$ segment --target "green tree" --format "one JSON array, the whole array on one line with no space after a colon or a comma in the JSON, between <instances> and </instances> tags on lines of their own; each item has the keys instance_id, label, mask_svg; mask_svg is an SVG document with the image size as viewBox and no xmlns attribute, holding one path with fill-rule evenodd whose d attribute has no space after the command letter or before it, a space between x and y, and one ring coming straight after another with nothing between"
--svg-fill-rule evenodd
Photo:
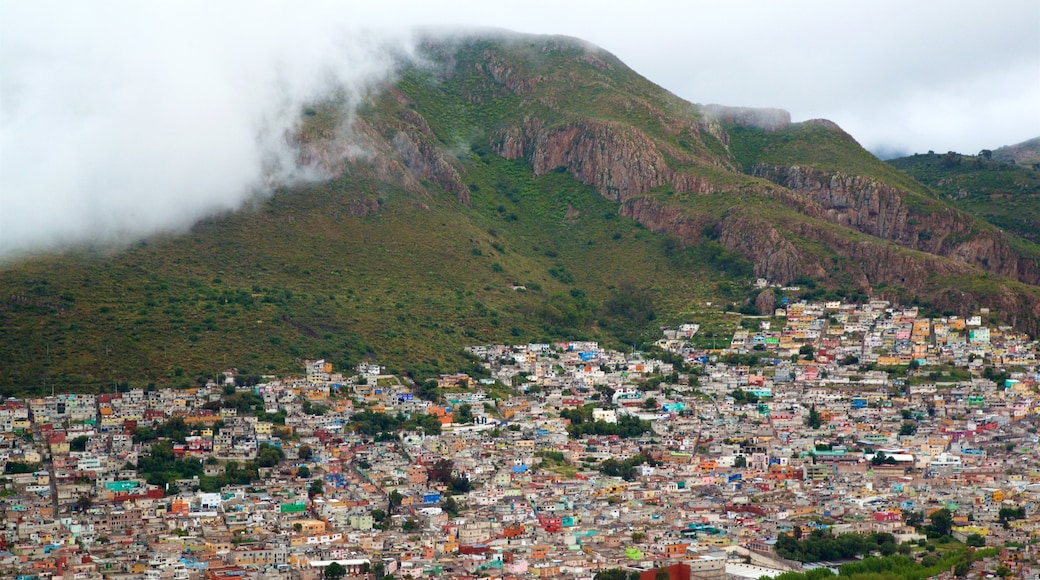
<instances>
[{"instance_id":1,"label":"green tree","mask_svg":"<svg viewBox=\"0 0 1040 580\"><path fill-rule=\"evenodd\" d=\"M895 458L891 456L887 456L884 452L878 451L872 459L871 464L875 466L886 465L892 465L896 463Z\"/></svg>"},{"instance_id":2,"label":"green tree","mask_svg":"<svg viewBox=\"0 0 1040 580\"><path fill-rule=\"evenodd\" d=\"M747 458L743 455L738 455L734 462L734 467L743 468L747 467Z\"/></svg>"},{"instance_id":3,"label":"green tree","mask_svg":"<svg viewBox=\"0 0 1040 580\"><path fill-rule=\"evenodd\" d=\"M267 443L261 443L259 446L257 459L259 467L274 467L284 459L284 454L280 447L268 445Z\"/></svg>"},{"instance_id":4,"label":"green tree","mask_svg":"<svg viewBox=\"0 0 1040 580\"><path fill-rule=\"evenodd\" d=\"M472 423L474 419L473 420L472 408L470 404L461 404L453 411L453 422L461 424Z\"/></svg>"},{"instance_id":5,"label":"green tree","mask_svg":"<svg viewBox=\"0 0 1040 580\"><path fill-rule=\"evenodd\" d=\"M84 512L92 507L93 502L89 496L84 494L85 495L80 495L75 504L76 511Z\"/></svg>"},{"instance_id":6,"label":"green tree","mask_svg":"<svg viewBox=\"0 0 1040 580\"><path fill-rule=\"evenodd\" d=\"M985 537L977 533L973 533L968 535L965 542L967 546L978 547L985 547L986 543Z\"/></svg>"},{"instance_id":7,"label":"green tree","mask_svg":"<svg viewBox=\"0 0 1040 580\"><path fill-rule=\"evenodd\" d=\"M904 520L907 525L916 528L920 528L924 521L924 514L919 511L905 511L904 514Z\"/></svg>"},{"instance_id":8,"label":"green tree","mask_svg":"<svg viewBox=\"0 0 1040 580\"><path fill-rule=\"evenodd\" d=\"M1001 507L998 513L998 518L1000 522L1006 529L1009 528L1009 522L1015 520L1025 518L1025 509L1022 507L1017 508L1005 507Z\"/></svg>"},{"instance_id":9,"label":"green tree","mask_svg":"<svg viewBox=\"0 0 1040 580\"><path fill-rule=\"evenodd\" d=\"M449 487L452 494L463 494L467 493L472 489L472 485L468 477L460 476L452 476L451 478Z\"/></svg>"},{"instance_id":10,"label":"green tree","mask_svg":"<svg viewBox=\"0 0 1040 580\"><path fill-rule=\"evenodd\" d=\"M321 479L317 479L312 481L308 487L308 493L309 497L314 497L319 495L323 495L324 491L323 485Z\"/></svg>"},{"instance_id":11,"label":"green tree","mask_svg":"<svg viewBox=\"0 0 1040 580\"><path fill-rule=\"evenodd\" d=\"M810 409L809 415L806 422L807 426L813 429L819 429L822 425L822 419L819 413L816 409L815 403L813 404Z\"/></svg>"},{"instance_id":12,"label":"green tree","mask_svg":"<svg viewBox=\"0 0 1040 580\"><path fill-rule=\"evenodd\" d=\"M20 474L33 473L38 470L42 469L42 463L35 463L12 461L8 461L5 466L4 471L7 474Z\"/></svg>"},{"instance_id":13,"label":"green tree","mask_svg":"<svg viewBox=\"0 0 1040 580\"><path fill-rule=\"evenodd\" d=\"M298 478L308 478L312 475L308 467L304 465L299 467L296 474Z\"/></svg>"},{"instance_id":14,"label":"green tree","mask_svg":"<svg viewBox=\"0 0 1040 580\"><path fill-rule=\"evenodd\" d=\"M456 517L459 515L460 509L459 505L454 497L449 496L448 498L441 502L441 507L444 512L448 513L451 517Z\"/></svg>"},{"instance_id":15,"label":"green tree","mask_svg":"<svg viewBox=\"0 0 1040 580\"><path fill-rule=\"evenodd\" d=\"M326 580L338 580L346 575L346 570L342 565L337 562L332 562L324 568L324 576Z\"/></svg>"},{"instance_id":16,"label":"green tree","mask_svg":"<svg viewBox=\"0 0 1040 580\"><path fill-rule=\"evenodd\" d=\"M953 520L952 512L945 508L934 511L929 518L930 522L926 529L928 537L938 537L949 536L952 530Z\"/></svg>"},{"instance_id":17,"label":"green tree","mask_svg":"<svg viewBox=\"0 0 1040 580\"><path fill-rule=\"evenodd\" d=\"M397 508L400 507L403 501L403 496L396 490L392 490L388 495L388 512L392 514L396 513Z\"/></svg>"},{"instance_id":18,"label":"green tree","mask_svg":"<svg viewBox=\"0 0 1040 580\"><path fill-rule=\"evenodd\" d=\"M613 569L602 570L596 573L593 580L627 580L627 574L625 570L618 568L611 568Z\"/></svg>"},{"instance_id":19,"label":"green tree","mask_svg":"<svg viewBox=\"0 0 1040 580\"><path fill-rule=\"evenodd\" d=\"M70 451L77 452L84 452L88 441L89 437L85 435L82 435L75 438L70 441Z\"/></svg>"}]
</instances>

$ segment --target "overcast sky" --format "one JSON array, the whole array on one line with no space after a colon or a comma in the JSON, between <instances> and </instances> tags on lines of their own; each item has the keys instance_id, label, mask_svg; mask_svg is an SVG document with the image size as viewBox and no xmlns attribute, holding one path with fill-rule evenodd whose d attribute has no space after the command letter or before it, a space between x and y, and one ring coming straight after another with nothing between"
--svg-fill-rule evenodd
<instances>
[{"instance_id":1,"label":"overcast sky","mask_svg":"<svg viewBox=\"0 0 1040 580\"><path fill-rule=\"evenodd\" d=\"M156 231L181 229L207 213L237 207L270 178L286 181L316 177L293 165L280 140L299 105L338 85L355 90L386 79L386 47L408 51L409 30L417 26L491 26L532 33L578 36L610 51L646 77L691 102L787 108L796 120L831 118L874 152L975 151L1040 137L1040 1L1012 0L998 2L874 0L863 2L785 0L710 2L643 0L638 2L535 0L507 3L469 0L273 2L27 2L0 0L0 258L90 241L125 241Z\"/></svg>"}]
</instances>

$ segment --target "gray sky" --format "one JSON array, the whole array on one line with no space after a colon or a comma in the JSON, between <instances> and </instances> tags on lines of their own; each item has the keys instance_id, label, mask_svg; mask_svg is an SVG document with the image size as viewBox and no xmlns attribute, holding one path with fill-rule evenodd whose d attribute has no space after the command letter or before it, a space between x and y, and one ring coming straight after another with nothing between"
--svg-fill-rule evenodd
<instances>
[{"instance_id":1,"label":"gray sky","mask_svg":"<svg viewBox=\"0 0 1040 580\"><path fill-rule=\"evenodd\" d=\"M651 80L692 102L785 108L798 120L828 117L872 150L903 152L943 151L975 152L1040 136L1040 1L1010 0L988 5L975 1L753 1L705 2L646 0L638 2L534 0L507 3L470 0L346 2L341 1L281 2L23 2L0 0L0 258L91 241L121 242L155 232L181 229L207 213L238 207L270 180L289 181L320 177L293 165L281 139L299 105L336 85L357 89L385 79L387 46L408 51L410 29L416 26L491 26L533 33L568 34L604 47Z\"/></svg>"}]
</instances>

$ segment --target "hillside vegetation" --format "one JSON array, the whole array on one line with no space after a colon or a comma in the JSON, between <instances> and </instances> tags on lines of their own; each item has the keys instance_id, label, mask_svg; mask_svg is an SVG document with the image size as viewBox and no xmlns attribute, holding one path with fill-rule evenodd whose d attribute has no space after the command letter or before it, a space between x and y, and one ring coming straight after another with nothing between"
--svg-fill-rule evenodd
<instances>
[{"instance_id":1,"label":"hillside vegetation","mask_svg":"<svg viewBox=\"0 0 1040 580\"><path fill-rule=\"evenodd\" d=\"M996 155L969 156L950 152L945 154L920 154L888 161L892 166L905 172L929 187L960 208L1005 230L1035 243L1040 242L1040 168L1020 165L995 160Z\"/></svg>"},{"instance_id":2,"label":"hillside vegetation","mask_svg":"<svg viewBox=\"0 0 1040 580\"><path fill-rule=\"evenodd\" d=\"M429 40L421 64L402 63L396 83L372 92L344 132L344 111L334 98L305 108L294 142L301 160L336 176L324 183L280 191L244 210L206 219L184 234L156 237L117 251L80 251L23 261L0 271L0 385L7 392L50 388L105 389L123 383L185 386L232 367L248 374L299 372L301 358L327 358L340 369L370 358L419 378L472 366L460 350L468 344L590 338L612 346L637 345L657 335L659 325L693 319L721 325L720 308L751 308L753 279L818 281L819 294L863 298L873 293L957 312L983 305L1035 332L1040 324L1037 248L957 209L930 189L870 155L838 127L822 121L761 129L717 109L709 113L658 88L602 50L568 38L519 36L477 37Z\"/></svg>"}]
</instances>

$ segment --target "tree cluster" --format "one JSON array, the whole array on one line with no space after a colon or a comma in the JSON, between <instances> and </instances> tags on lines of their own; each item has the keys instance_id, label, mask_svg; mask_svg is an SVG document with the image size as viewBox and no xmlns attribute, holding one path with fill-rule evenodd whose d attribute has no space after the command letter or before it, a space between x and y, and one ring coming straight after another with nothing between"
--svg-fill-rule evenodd
<instances>
[{"instance_id":1,"label":"tree cluster","mask_svg":"<svg viewBox=\"0 0 1040 580\"><path fill-rule=\"evenodd\" d=\"M152 445L147 455L143 454L138 458L137 469L139 473L151 485L164 485L178 479L186 479L202 475L203 468L201 463L196 459L177 459L173 451L172 442L164 441Z\"/></svg>"},{"instance_id":2,"label":"tree cluster","mask_svg":"<svg viewBox=\"0 0 1040 580\"><path fill-rule=\"evenodd\" d=\"M953 516L949 509L943 508L932 513L929 517L930 523L925 528L926 535L931 538L940 538L950 536L952 532L953 522Z\"/></svg>"},{"instance_id":3,"label":"tree cluster","mask_svg":"<svg viewBox=\"0 0 1040 580\"><path fill-rule=\"evenodd\" d=\"M186 437L192 434L193 430L191 426L187 425L181 417L174 417L153 429L145 427L138 427L134 432L132 437L135 443L140 443L157 440L161 438L183 443L186 439Z\"/></svg>"},{"instance_id":4,"label":"tree cluster","mask_svg":"<svg viewBox=\"0 0 1040 580\"><path fill-rule=\"evenodd\" d=\"M737 404L757 404L759 401L759 397L753 393L740 389L738 389L731 392L730 395Z\"/></svg>"},{"instance_id":5,"label":"tree cluster","mask_svg":"<svg viewBox=\"0 0 1040 580\"><path fill-rule=\"evenodd\" d=\"M638 580L640 577L640 572L636 571L627 571L621 568L614 568L598 571L594 577L594 580Z\"/></svg>"},{"instance_id":6,"label":"tree cluster","mask_svg":"<svg viewBox=\"0 0 1040 580\"><path fill-rule=\"evenodd\" d=\"M811 562L847 559L877 551L885 555L895 554L897 547L894 536L887 533L875 533L867 535L852 533L842 534L835 536L817 529L807 536L798 539L799 531L792 535L783 534L779 537L775 546L776 552L783 557L801 562Z\"/></svg>"},{"instance_id":7,"label":"tree cluster","mask_svg":"<svg viewBox=\"0 0 1040 580\"><path fill-rule=\"evenodd\" d=\"M561 417L570 420L567 430L569 435L574 438L590 435L608 436L612 435L624 438L637 438L651 431L651 425L649 421L644 421L630 415L619 416L617 423L610 423L603 421L592 421L592 405L587 405L574 409L566 409L561 412Z\"/></svg>"},{"instance_id":8,"label":"tree cluster","mask_svg":"<svg viewBox=\"0 0 1040 580\"><path fill-rule=\"evenodd\" d=\"M406 430L412 430L420 428L427 434L441 434L441 422L433 415L417 415L407 419L403 414L391 415L384 413L374 412L370 410L364 410L354 414L352 426L357 433L373 436L396 436L397 431Z\"/></svg>"},{"instance_id":9,"label":"tree cluster","mask_svg":"<svg viewBox=\"0 0 1040 580\"><path fill-rule=\"evenodd\" d=\"M1023 519L1026 515L1024 507L1013 508L1009 507L1001 507L998 513L998 519L1006 530L1009 526L1009 522L1014 520Z\"/></svg>"},{"instance_id":10,"label":"tree cluster","mask_svg":"<svg viewBox=\"0 0 1040 580\"><path fill-rule=\"evenodd\" d=\"M260 467L274 467L284 459L284 453L280 447L269 445L266 443L260 443L258 451L257 462Z\"/></svg>"},{"instance_id":11,"label":"tree cluster","mask_svg":"<svg viewBox=\"0 0 1040 580\"><path fill-rule=\"evenodd\" d=\"M652 466L658 465L656 461L648 455L640 453L624 461L620 461L615 459L607 459L598 464L597 469L605 475L619 477L627 481L633 481L636 476L635 467L645 464Z\"/></svg>"},{"instance_id":12,"label":"tree cluster","mask_svg":"<svg viewBox=\"0 0 1040 580\"><path fill-rule=\"evenodd\" d=\"M42 469L42 463L36 463L13 461L9 461L5 464L4 473L9 474L20 474L33 473Z\"/></svg>"}]
</instances>

